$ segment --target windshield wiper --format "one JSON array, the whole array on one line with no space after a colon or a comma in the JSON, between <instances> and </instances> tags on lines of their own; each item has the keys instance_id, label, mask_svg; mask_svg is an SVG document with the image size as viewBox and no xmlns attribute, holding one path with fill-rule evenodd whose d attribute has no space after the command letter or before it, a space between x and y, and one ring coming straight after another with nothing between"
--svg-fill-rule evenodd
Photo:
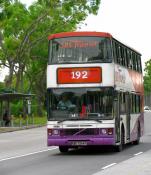
<instances>
[{"instance_id":1,"label":"windshield wiper","mask_svg":"<svg viewBox=\"0 0 151 175\"><path fill-rule=\"evenodd\" d=\"M58 121L58 123L61 123L67 120L68 119L66 119Z\"/></svg>"},{"instance_id":2,"label":"windshield wiper","mask_svg":"<svg viewBox=\"0 0 151 175\"><path fill-rule=\"evenodd\" d=\"M102 123L102 120L100 119L91 119L97 122Z\"/></svg>"},{"instance_id":3,"label":"windshield wiper","mask_svg":"<svg viewBox=\"0 0 151 175\"><path fill-rule=\"evenodd\" d=\"M72 118L64 119L57 122L60 123L61 123L65 121L69 121L82 120L94 120L99 121L101 119L88 118L89 117L83 118L81 118L77 117L79 118L75 117L77 118Z\"/></svg>"},{"instance_id":4,"label":"windshield wiper","mask_svg":"<svg viewBox=\"0 0 151 175\"><path fill-rule=\"evenodd\" d=\"M102 113L88 113L88 117L104 117L104 114Z\"/></svg>"},{"instance_id":5,"label":"windshield wiper","mask_svg":"<svg viewBox=\"0 0 151 175\"><path fill-rule=\"evenodd\" d=\"M64 119L57 122L60 123L61 123L65 121L76 120L81 120L78 118L67 118L69 119Z\"/></svg>"}]
</instances>

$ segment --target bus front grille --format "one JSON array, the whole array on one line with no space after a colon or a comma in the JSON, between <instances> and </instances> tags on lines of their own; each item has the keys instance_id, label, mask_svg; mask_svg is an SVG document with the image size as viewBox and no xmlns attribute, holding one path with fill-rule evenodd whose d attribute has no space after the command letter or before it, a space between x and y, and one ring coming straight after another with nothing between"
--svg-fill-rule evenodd
<instances>
[{"instance_id":1,"label":"bus front grille","mask_svg":"<svg viewBox=\"0 0 151 175\"><path fill-rule=\"evenodd\" d=\"M76 135L74 136L81 135L98 135L99 133L99 129L97 128L83 128L79 129L65 129L61 131L61 135L65 136Z\"/></svg>"}]
</instances>

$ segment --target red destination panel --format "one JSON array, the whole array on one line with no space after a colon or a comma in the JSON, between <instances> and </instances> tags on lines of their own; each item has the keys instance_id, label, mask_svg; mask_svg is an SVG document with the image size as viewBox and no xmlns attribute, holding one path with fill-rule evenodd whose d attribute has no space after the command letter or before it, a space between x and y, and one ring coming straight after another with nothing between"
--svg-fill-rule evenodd
<instances>
[{"instance_id":1,"label":"red destination panel","mask_svg":"<svg viewBox=\"0 0 151 175\"><path fill-rule=\"evenodd\" d=\"M67 84L84 83L101 83L102 81L102 69L99 67L85 67L79 68L75 67L73 68L58 68L57 71L57 83L60 84Z\"/></svg>"}]
</instances>

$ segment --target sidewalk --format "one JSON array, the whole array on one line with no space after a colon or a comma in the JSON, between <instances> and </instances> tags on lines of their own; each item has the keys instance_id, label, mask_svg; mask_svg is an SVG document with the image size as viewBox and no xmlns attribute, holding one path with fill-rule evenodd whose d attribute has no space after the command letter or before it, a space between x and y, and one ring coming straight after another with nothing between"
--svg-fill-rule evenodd
<instances>
[{"instance_id":1,"label":"sidewalk","mask_svg":"<svg viewBox=\"0 0 151 175\"><path fill-rule=\"evenodd\" d=\"M43 125L29 125L29 126L15 127L0 127L0 134L3 133L17 131L22 130L35 128L45 126Z\"/></svg>"},{"instance_id":2,"label":"sidewalk","mask_svg":"<svg viewBox=\"0 0 151 175\"><path fill-rule=\"evenodd\" d=\"M107 169L105 169L97 173L93 174L94 175L151 175L151 150L150 150L146 152L134 157L122 162L115 165Z\"/></svg>"}]
</instances>

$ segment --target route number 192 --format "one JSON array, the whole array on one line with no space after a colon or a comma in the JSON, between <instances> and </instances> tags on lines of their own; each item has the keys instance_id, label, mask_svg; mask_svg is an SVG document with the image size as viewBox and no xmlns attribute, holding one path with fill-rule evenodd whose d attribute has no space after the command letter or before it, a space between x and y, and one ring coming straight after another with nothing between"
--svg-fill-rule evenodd
<instances>
[{"instance_id":1,"label":"route number 192","mask_svg":"<svg viewBox=\"0 0 151 175\"><path fill-rule=\"evenodd\" d=\"M87 79L88 77L88 72L86 71L72 71L71 74L72 75L72 79Z\"/></svg>"}]
</instances>

